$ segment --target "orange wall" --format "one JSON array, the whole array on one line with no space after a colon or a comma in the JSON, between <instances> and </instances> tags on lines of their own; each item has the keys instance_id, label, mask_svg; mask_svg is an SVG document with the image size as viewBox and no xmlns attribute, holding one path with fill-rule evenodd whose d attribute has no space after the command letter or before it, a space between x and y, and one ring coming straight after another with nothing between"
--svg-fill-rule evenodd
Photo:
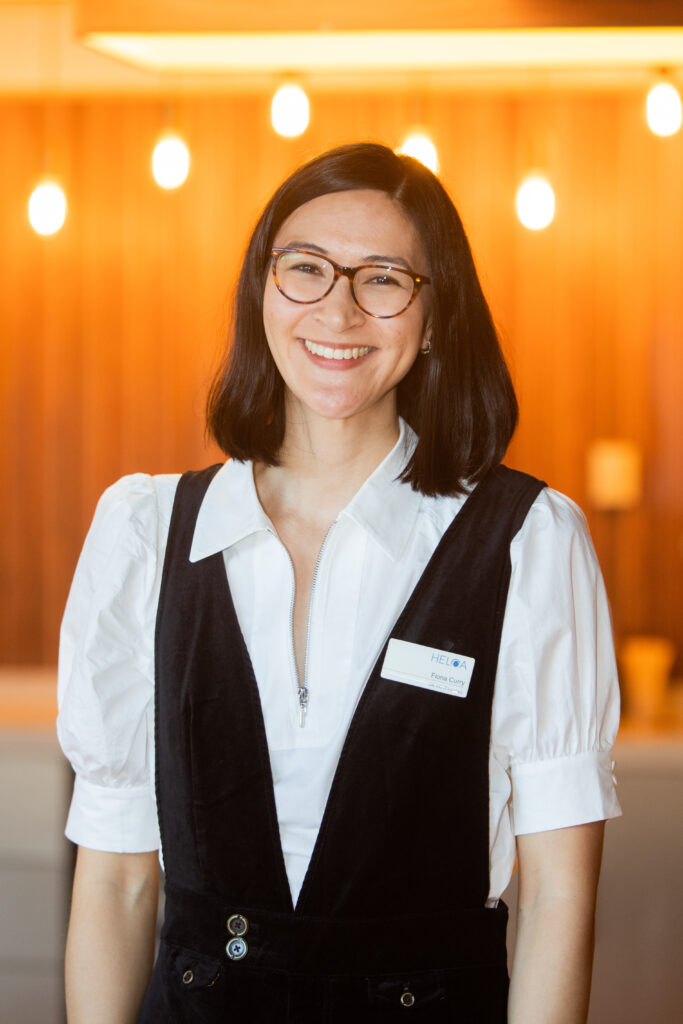
<instances>
[{"instance_id":1,"label":"orange wall","mask_svg":"<svg viewBox=\"0 0 683 1024\"><path fill-rule=\"evenodd\" d=\"M150 179L149 156L164 113L160 102L124 100L70 100L0 103L0 224L0 469L5 491L0 507L0 662L54 662L59 619L78 552L99 492L117 476L131 471L170 472L204 464L216 457L203 443L203 396L227 321L228 297L250 226L274 185L301 160L333 144L367 137L395 144L416 118L429 125L440 152L443 179L461 210L518 385L523 418L508 459L583 502L585 445L596 436L624 436L642 443L646 461L646 494L641 508L611 521L588 510L599 552L605 559L621 630L663 632L683 648L683 135L667 140L654 138L644 126L641 94L456 95L313 95L314 118L308 134L296 141L278 139L269 128L268 96L180 99L174 112L193 153L192 175L178 193L162 193ZM51 239L38 238L26 224L26 202L40 163L45 138L65 183L71 208L63 231ZM528 233L515 219L512 200L520 175L539 158L545 161L557 191L556 221L546 232Z\"/></svg>"}]
</instances>

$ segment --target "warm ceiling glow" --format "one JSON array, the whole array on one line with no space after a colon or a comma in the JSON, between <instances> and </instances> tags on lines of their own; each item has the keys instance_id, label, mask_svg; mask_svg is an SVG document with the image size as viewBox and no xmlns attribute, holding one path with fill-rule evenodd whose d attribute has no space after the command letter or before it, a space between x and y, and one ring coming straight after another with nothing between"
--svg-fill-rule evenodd
<instances>
[{"instance_id":1,"label":"warm ceiling glow","mask_svg":"<svg viewBox=\"0 0 683 1024\"><path fill-rule=\"evenodd\" d=\"M422 133L415 133L407 137L399 148L399 152L412 157L418 160L431 170L433 173L437 173L439 168L437 151L435 145L429 137Z\"/></svg>"},{"instance_id":2,"label":"warm ceiling glow","mask_svg":"<svg viewBox=\"0 0 683 1024\"><path fill-rule=\"evenodd\" d=\"M681 127L682 119L682 105L680 95L674 86L667 82L661 82L650 90L647 96L646 107L648 125L654 134L664 137L675 134Z\"/></svg>"},{"instance_id":3,"label":"warm ceiling glow","mask_svg":"<svg viewBox=\"0 0 683 1024\"><path fill-rule=\"evenodd\" d=\"M190 161L190 156L188 148L182 139L174 135L168 135L158 142L153 152L152 163L152 168L154 179L160 187L170 190L180 187L185 181L189 173Z\"/></svg>"},{"instance_id":4,"label":"warm ceiling glow","mask_svg":"<svg viewBox=\"0 0 683 1024\"><path fill-rule=\"evenodd\" d=\"M37 233L45 236L54 234L60 230L65 221L67 209L66 197L60 186L53 182L45 182L35 188L29 199L28 206L28 213L30 224Z\"/></svg>"},{"instance_id":5,"label":"warm ceiling glow","mask_svg":"<svg viewBox=\"0 0 683 1024\"><path fill-rule=\"evenodd\" d=\"M619 68L675 66L683 62L683 27L666 28L610 29L528 29L461 31L313 32L266 32L126 33L118 32L85 34L82 41L97 50L149 70L239 74L249 71L285 73L295 70L332 71L350 69L369 71L408 70L506 69Z\"/></svg>"},{"instance_id":6,"label":"warm ceiling glow","mask_svg":"<svg viewBox=\"0 0 683 1024\"><path fill-rule=\"evenodd\" d=\"M533 174L526 177L518 190L516 197L516 208L518 217L521 223L530 230L540 230L548 226L553 221L555 210L555 196L552 187L545 177L539 174Z\"/></svg>"},{"instance_id":7,"label":"warm ceiling glow","mask_svg":"<svg viewBox=\"0 0 683 1024\"><path fill-rule=\"evenodd\" d=\"M274 130L283 137L295 137L301 135L308 127L310 116L309 100L303 89L296 85L291 84L280 87L274 94L271 105L271 120Z\"/></svg>"}]
</instances>

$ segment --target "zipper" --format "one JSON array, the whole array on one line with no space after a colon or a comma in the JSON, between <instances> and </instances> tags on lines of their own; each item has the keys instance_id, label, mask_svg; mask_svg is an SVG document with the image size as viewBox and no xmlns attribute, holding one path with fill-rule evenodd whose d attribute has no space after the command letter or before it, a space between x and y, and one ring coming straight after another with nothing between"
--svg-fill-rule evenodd
<instances>
[{"instance_id":1,"label":"zipper","mask_svg":"<svg viewBox=\"0 0 683 1024\"><path fill-rule=\"evenodd\" d=\"M297 699L299 707L299 726L303 726L302 712L304 720L308 696L307 691L299 685L298 671L297 670L294 642L293 623L293 618L295 594L295 575L293 563L284 545L282 545L290 562L291 572L291 587L290 610L289 620L290 622L290 664L293 680L295 681L297 690Z\"/></svg>"},{"instance_id":2,"label":"zipper","mask_svg":"<svg viewBox=\"0 0 683 1024\"><path fill-rule=\"evenodd\" d=\"M334 524L334 521L326 532L317 557L314 569L309 600L309 608L306 632L304 672L303 686L299 685L297 691L299 714L299 727L303 729L308 708L309 695L308 680L309 652L313 599L323 553ZM293 648L293 628L292 630L292 650Z\"/></svg>"},{"instance_id":3,"label":"zipper","mask_svg":"<svg viewBox=\"0 0 683 1024\"><path fill-rule=\"evenodd\" d=\"M315 564L309 600L309 610L307 623L305 649L304 678L302 686L298 674L294 643L293 617L295 594L295 576L293 564L286 547L282 545L290 562L291 572L290 623L290 661L292 676L296 683L296 697L298 712L299 727L304 729L309 700L308 677L308 652L311 629L311 615L313 604L313 597L319 571L322 555L330 534L335 523L332 523L323 540Z\"/></svg>"}]
</instances>

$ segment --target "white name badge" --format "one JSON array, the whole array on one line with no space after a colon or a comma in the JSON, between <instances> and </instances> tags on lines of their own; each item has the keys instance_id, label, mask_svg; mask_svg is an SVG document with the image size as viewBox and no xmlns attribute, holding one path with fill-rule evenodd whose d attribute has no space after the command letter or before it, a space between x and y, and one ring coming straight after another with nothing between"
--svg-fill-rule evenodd
<instances>
[{"instance_id":1,"label":"white name badge","mask_svg":"<svg viewBox=\"0 0 683 1024\"><path fill-rule=\"evenodd\" d=\"M475 662L474 658L413 643L391 638L389 642L381 672L383 678L416 686L457 697L466 697L468 690Z\"/></svg>"}]
</instances>

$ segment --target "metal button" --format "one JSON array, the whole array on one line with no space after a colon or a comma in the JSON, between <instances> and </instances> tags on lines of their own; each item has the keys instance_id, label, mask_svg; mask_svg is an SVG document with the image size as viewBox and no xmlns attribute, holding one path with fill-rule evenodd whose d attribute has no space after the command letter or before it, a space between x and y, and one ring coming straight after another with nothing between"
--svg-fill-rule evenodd
<instances>
[{"instance_id":1,"label":"metal button","mask_svg":"<svg viewBox=\"0 0 683 1024\"><path fill-rule=\"evenodd\" d=\"M183 973L182 978L182 982L187 985L191 984L194 979L194 974L192 970L188 969Z\"/></svg>"},{"instance_id":2,"label":"metal button","mask_svg":"<svg viewBox=\"0 0 683 1024\"><path fill-rule=\"evenodd\" d=\"M234 937L227 943L226 950L228 957L232 960L240 960L247 954L248 948L246 941L240 937Z\"/></svg>"},{"instance_id":3,"label":"metal button","mask_svg":"<svg viewBox=\"0 0 683 1024\"><path fill-rule=\"evenodd\" d=\"M248 920L241 914L237 913L230 916L227 921L227 927L230 934L234 936L241 937L247 934L249 925Z\"/></svg>"},{"instance_id":4,"label":"metal button","mask_svg":"<svg viewBox=\"0 0 683 1024\"><path fill-rule=\"evenodd\" d=\"M404 991L400 997L400 1002L402 1006L407 1007L412 1007L415 1003L415 998L413 994L408 991Z\"/></svg>"}]
</instances>

